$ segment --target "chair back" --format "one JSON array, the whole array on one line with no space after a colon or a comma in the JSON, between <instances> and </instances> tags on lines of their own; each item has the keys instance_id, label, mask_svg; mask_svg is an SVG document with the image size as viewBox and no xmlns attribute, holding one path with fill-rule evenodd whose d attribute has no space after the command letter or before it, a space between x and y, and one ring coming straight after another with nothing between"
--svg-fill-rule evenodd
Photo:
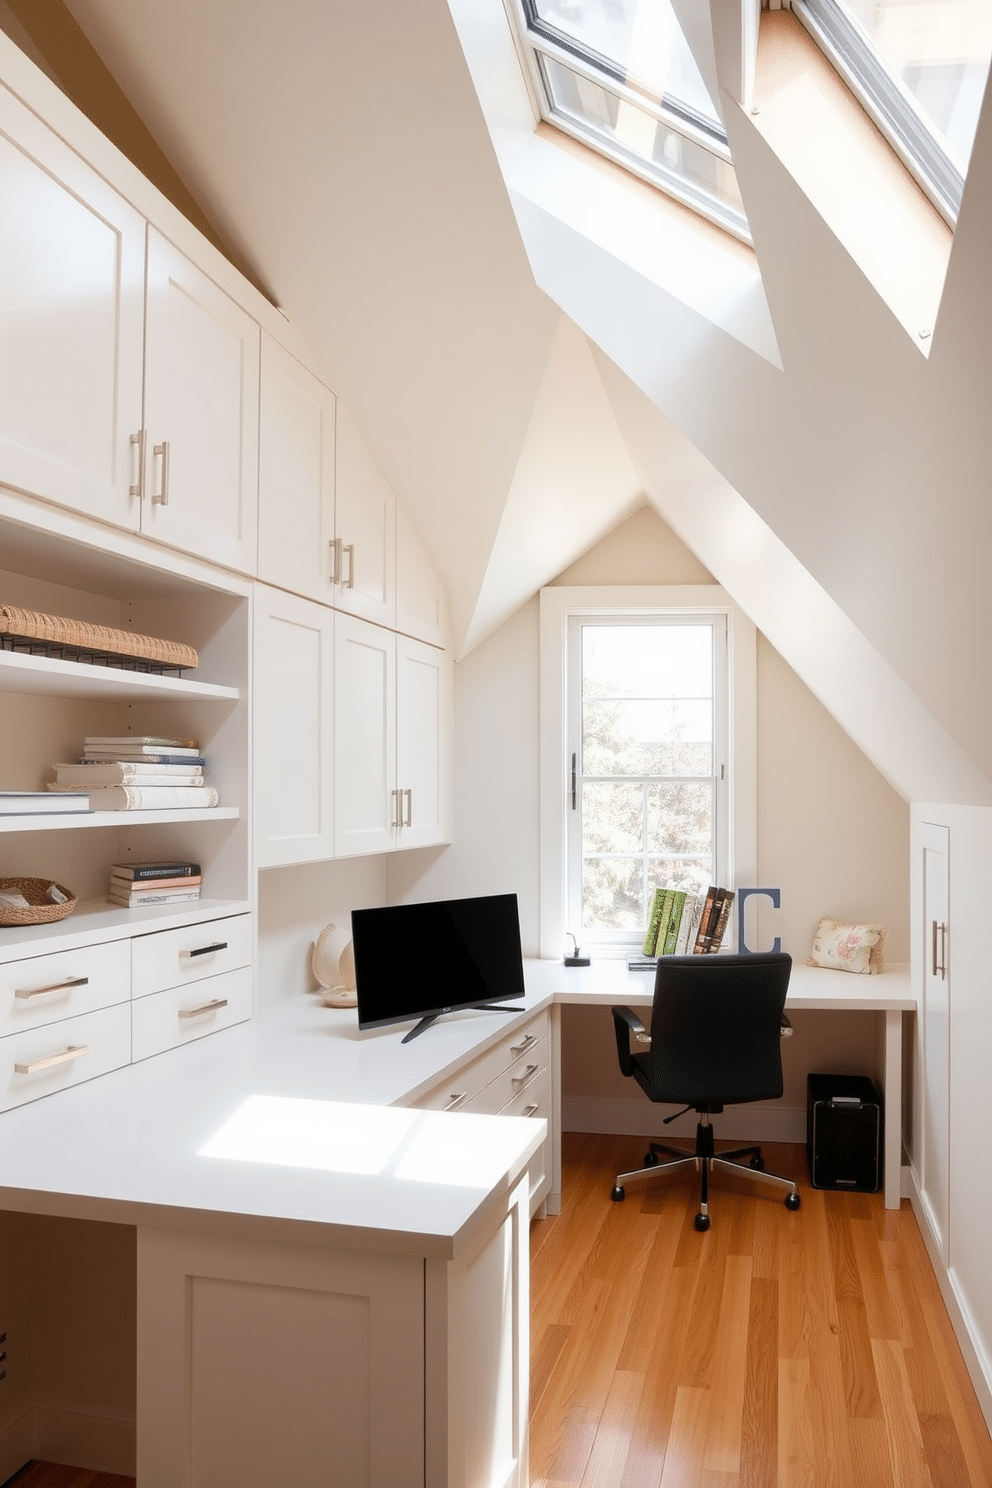
<instances>
[{"instance_id":1,"label":"chair back","mask_svg":"<svg viewBox=\"0 0 992 1488\"><path fill-rule=\"evenodd\" d=\"M781 1056L781 1021L791 973L792 958L786 953L678 955L658 959L651 1023L651 1051L639 1058L649 1069L651 1099L693 1106L700 1104L724 1105L780 1097L783 1092Z\"/></svg>"}]
</instances>

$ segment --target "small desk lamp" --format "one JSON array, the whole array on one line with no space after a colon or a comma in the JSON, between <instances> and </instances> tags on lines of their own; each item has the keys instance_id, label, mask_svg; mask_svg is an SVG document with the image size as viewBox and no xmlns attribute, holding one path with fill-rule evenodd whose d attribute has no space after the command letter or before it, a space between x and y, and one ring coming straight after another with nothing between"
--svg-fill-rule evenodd
<instances>
[{"instance_id":1,"label":"small desk lamp","mask_svg":"<svg viewBox=\"0 0 992 1488\"><path fill-rule=\"evenodd\" d=\"M570 932L566 932L567 938L571 940L573 949L571 955L564 956L564 965L571 967L581 967L590 965L590 958L580 954L580 949L577 944L574 935Z\"/></svg>"}]
</instances>

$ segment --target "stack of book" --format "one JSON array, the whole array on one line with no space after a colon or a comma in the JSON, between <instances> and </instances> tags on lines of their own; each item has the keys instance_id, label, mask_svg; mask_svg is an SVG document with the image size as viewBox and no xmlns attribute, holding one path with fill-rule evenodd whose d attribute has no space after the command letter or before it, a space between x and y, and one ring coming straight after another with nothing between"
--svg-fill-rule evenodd
<instances>
[{"instance_id":1,"label":"stack of book","mask_svg":"<svg viewBox=\"0 0 992 1488\"><path fill-rule=\"evenodd\" d=\"M215 788L206 784L204 777L205 760L196 741L152 736L90 736L85 739L83 753L76 762L55 764L55 779L47 787L54 792L88 791L90 809L115 811L208 808L218 805L218 794Z\"/></svg>"},{"instance_id":2,"label":"stack of book","mask_svg":"<svg viewBox=\"0 0 992 1488\"><path fill-rule=\"evenodd\" d=\"M660 889L655 892L643 948L643 956L654 957L665 955L716 953L722 943L735 895L733 891L711 885L704 894L696 895L671 888Z\"/></svg>"},{"instance_id":3,"label":"stack of book","mask_svg":"<svg viewBox=\"0 0 992 1488\"><path fill-rule=\"evenodd\" d=\"M193 901L200 897L201 871L199 863L183 860L112 865L108 896L109 903L132 908L148 905Z\"/></svg>"}]
</instances>

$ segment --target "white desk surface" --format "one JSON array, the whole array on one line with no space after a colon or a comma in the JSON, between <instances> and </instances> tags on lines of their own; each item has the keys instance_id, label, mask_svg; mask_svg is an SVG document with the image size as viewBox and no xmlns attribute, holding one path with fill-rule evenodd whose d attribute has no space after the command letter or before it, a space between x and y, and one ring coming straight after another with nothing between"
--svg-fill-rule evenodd
<instances>
[{"instance_id":1,"label":"white desk surface","mask_svg":"<svg viewBox=\"0 0 992 1488\"><path fill-rule=\"evenodd\" d=\"M547 997L558 1003L581 1005L649 1005L653 999L654 970L629 971L623 959L599 959L586 968L567 968L559 961L525 961L525 977L529 1000ZM793 963L786 1007L798 1010L915 1010L917 1003L911 991L909 969L900 965L879 975L857 975L837 970L813 968Z\"/></svg>"},{"instance_id":2,"label":"white desk surface","mask_svg":"<svg viewBox=\"0 0 992 1488\"><path fill-rule=\"evenodd\" d=\"M390 1252L448 1257L456 1254L487 1211L489 1199L515 1182L544 1138L546 1123L531 1119L408 1110L393 1105L474 1049L502 1038L513 1020L496 1014L461 1014L402 1047L403 1028L360 1034L354 1013L323 1008L315 997L296 997L238 1026L67 1090L51 1094L0 1117L0 1208L122 1222L237 1232Z\"/></svg>"}]
</instances>

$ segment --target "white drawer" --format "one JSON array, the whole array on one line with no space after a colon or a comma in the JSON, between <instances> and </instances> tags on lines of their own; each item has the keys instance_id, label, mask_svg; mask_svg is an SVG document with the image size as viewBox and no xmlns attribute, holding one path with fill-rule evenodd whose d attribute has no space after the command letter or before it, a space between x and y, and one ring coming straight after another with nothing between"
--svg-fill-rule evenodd
<instances>
[{"instance_id":1,"label":"white drawer","mask_svg":"<svg viewBox=\"0 0 992 1488\"><path fill-rule=\"evenodd\" d=\"M251 961L251 915L238 915L135 937L131 942L132 996L138 998L169 988L216 976L232 969L249 966Z\"/></svg>"},{"instance_id":2,"label":"white drawer","mask_svg":"<svg viewBox=\"0 0 992 1488\"><path fill-rule=\"evenodd\" d=\"M128 1000L130 996L130 947L125 939L65 952L56 952L0 965L0 1037L49 1024Z\"/></svg>"},{"instance_id":3,"label":"white drawer","mask_svg":"<svg viewBox=\"0 0 992 1488\"><path fill-rule=\"evenodd\" d=\"M7 1109L83 1082L129 1063L131 1048L130 1005L124 1002L63 1020L50 1026L22 1031L0 1039L0 1108Z\"/></svg>"},{"instance_id":4,"label":"white drawer","mask_svg":"<svg viewBox=\"0 0 992 1488\"><path fill-rule=\"evenodd\" d=\"M461 1106L460 1110L496 1114L514 1102L532 1086L547 1069L548 1062L547 1041L544 1037L526 1041L519 1040L515 1046L521 1050L509 1065L498 1071L494 1078Z\"/></svg>"},{"instance_id":5,"label":"white drawer","mask_svg":"<svg viewBox=\"0 0 992 1488\"><path fill-rule=\"evenodd\" d=\"M132 1059L136 1061L158 1054L249 1018L251 1014L251 969L246 967L199 981L197 985L174 987L143 997L132 1004Z\"/></svg>"}]
</instances>

